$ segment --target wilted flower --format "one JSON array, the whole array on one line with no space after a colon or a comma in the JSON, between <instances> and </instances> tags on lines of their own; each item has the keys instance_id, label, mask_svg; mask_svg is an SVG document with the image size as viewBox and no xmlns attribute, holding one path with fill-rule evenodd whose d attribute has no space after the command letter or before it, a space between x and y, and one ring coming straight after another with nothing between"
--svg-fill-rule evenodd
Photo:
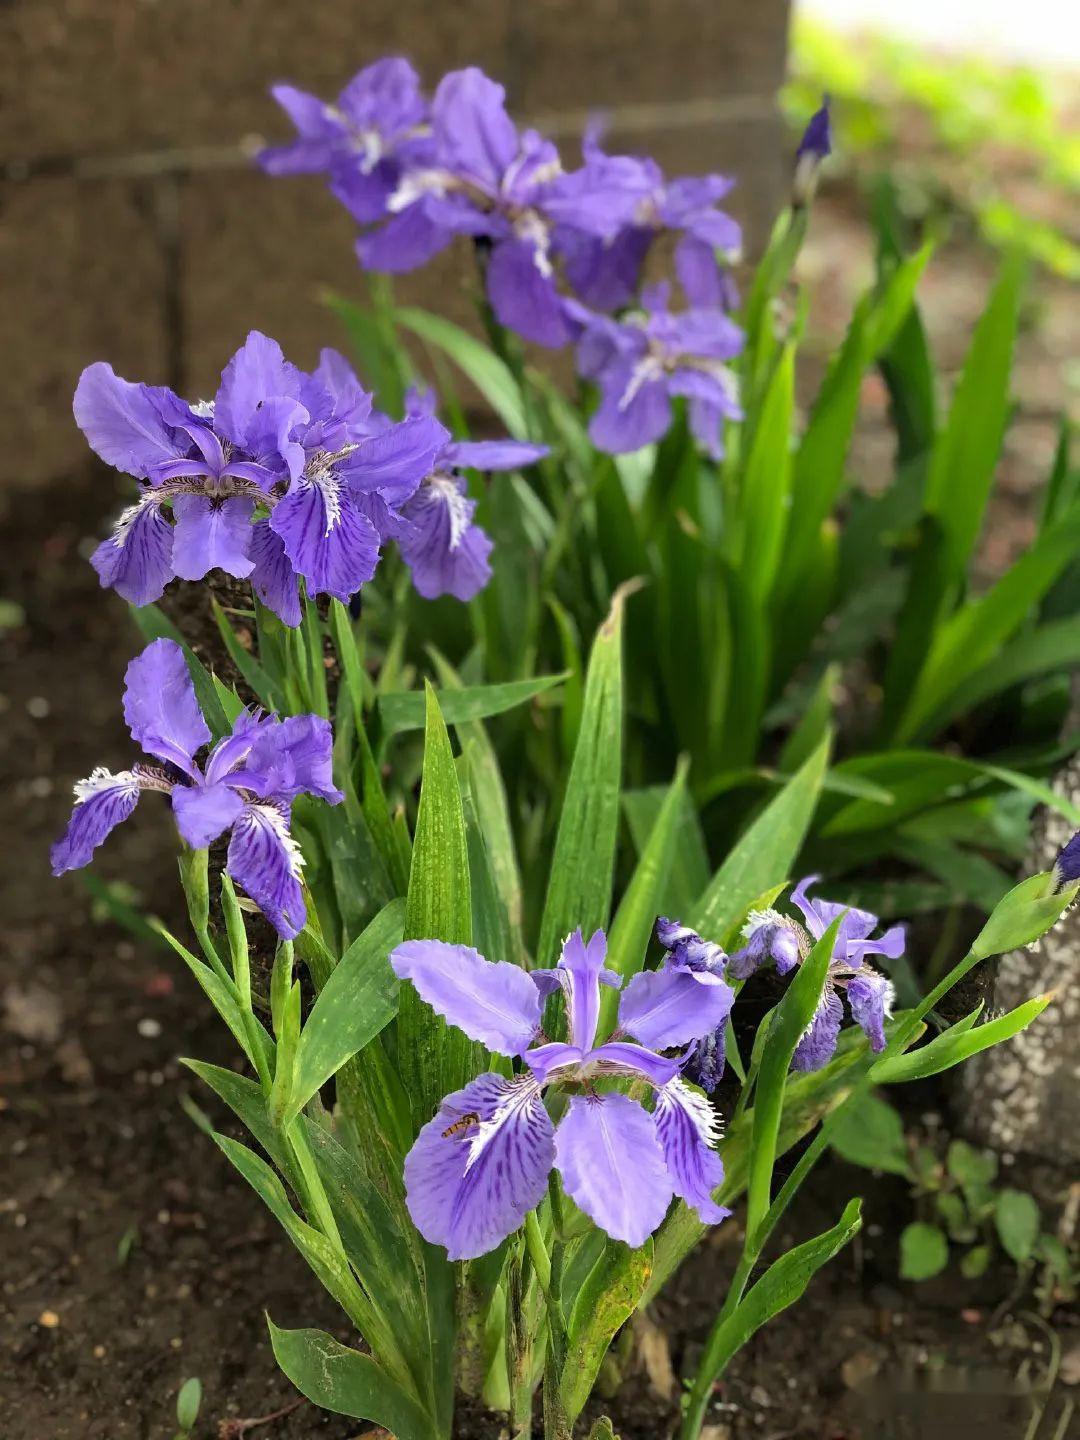
<instances>
[{"instance_id":1,"label":"wilted flower","mask_svg":"<svg viewBox=\"0 0 1080 1440\"><path fill-rule=\"evenodd\" d=\"M91 557L102 581L137 606L156 600L173 576L196 581L215 568L251 581L256 593L286 624L299 625L298 577L303 577L312 593L325 592L345 601L373 574L379 558L380 518L404 504L427 474L449 434L433 417L420 417L395 424L373 415L371 400L340 355L324 350L319 367L309 375L286 361L276 342L254 331L226 367L215 399L190 406L168 389L124 382L104 363L93 364L80 376L73 412L92 448L103 460L142 482L138 500L122 514L113 535Z\"/></svg>"},{"instance_id":2,"label":"wilted flower","mask_svg":"<svg viewBox=\"0 0 1080 1440\"><path fill-rule=\"evenodd\" d=\"M200 768L193 757L212 737L200 710L183 651L175 642L162 638L153 642L127 666L123 713L133 740L159 764L138 763L116 775L101 767L75 786L76 804L64 836L51 848L53 874L84 867L113 828L131 815L143 790L169 794L179 833L190 846L203 849L228 830L230 835L226 868L285 939L296 937L306 920L300 876L303 859L289 829L291 804L303 792L337 804L343 797L331 780L331 726L322 718L307 714L286 719L242 711L229 734L215 745Z\"/></svg>"},{"instance_id":3,"label":"wilted flower","mask_svg":"<svg viewBox=\"0 0 1080 1440\"><path fill-rule=\"evenodd\" d=\"M833 921L842 916L819 1005L795 1051L791 1067L797 1070L819 1070L835 1052L844 1011L837 991L845 992L850 1013L867 1035L872 1049L879 1052L885 1045L884 1022L890 1012L893 999L892 982L864 963L868 955L879 954L895 959L904 954L905 930L901 924L890 928L876 940L870 936L881 922L868 911L810 897L807 890L821 877L811 876L800 882L790 897L804 916L805 928L772 910L751 913L743 934L747 944L728 960L728 974L735 978L746 978L771 958L780 974L788 973L807 957L814 941L819 940Z\"/></svg>"},{"instance_id":4,"label":"wilted flower","mask_svg":"<svg viewBox=\"0 0 1080 1440\"><path fill-rule=\"evenodd\" d=\"M674 314L668 309L669 286L661 285L643 291L643 310L615 320L576 309L582 331L577 353L579 373L598 382L602 399L588 430L597 447L615 454L633 451L660 439L671 425L673 397L687 398L689 425L698 442L716 459L723 454L722 425L724 418L741 419L736 378L727 363L742 350L743 333L722 309L697 308Z\"/></svg>"},{"instance_id":5,"label":"wilted flower","mask_svg":"<svg viewBox=\"0 0 1080 1440\"><path fill-rule=\"evenodd\" d=\"M717 1027L697 1040L685 1061L684 1074L710 1094L720 1082L725 1069L725 1043L724 1022L735 998L735 993L726 982L725 973L727 957L720 945L702 938L698 933L676 921L661 916L654 927L657 939L667 952L662 962L663 969L684 971L701 984L713 987L722 985L727 994L727 1009Z\"/></svg>"},{"instance_id":6,"label":"wilted flower","mask_svg":"<svg viewBox=\"0 0 1080 1440\"><path fill-rule=\"evenodd\" d=\"M637 1247L661 1223L673 1194L682 1197L709 1224L729 1214L711 1198L724 1175L715 1149L716 1119L707 1101L679 1078L680 1062L656 1052L690 1043L719 1023L730 1004L730 989L721 981L709 986L677 968L639 974L623 989L619 1010L619 1037L596 1046L601 984L620 986L620 976L605 968L606 938L599 929L586 944L579 929L566 940L556 969L529 972L506 962L491 963L470 947L431 940L407 941L392 952L391 964L441 1016L495 1053L522 1059L527 1071L510 1078L488 1072L444 1099L435 1118L423 1127L405 1163L408 1208L423 1237L446 1248L451 1259L474 1258L496 1247L542 1199L553 1165L572 1200L611 1236ZM569 1041L547 1043L539 1034L544 997L557 989L565 996ZM650 1115L631 1095L597 1089L606 1078L628 1078L651 1086L656 1101ZM564 1118L555 1127L544 1105L543 1090L554 1085L571 1094Z\"/></svg>"}]
</instances>

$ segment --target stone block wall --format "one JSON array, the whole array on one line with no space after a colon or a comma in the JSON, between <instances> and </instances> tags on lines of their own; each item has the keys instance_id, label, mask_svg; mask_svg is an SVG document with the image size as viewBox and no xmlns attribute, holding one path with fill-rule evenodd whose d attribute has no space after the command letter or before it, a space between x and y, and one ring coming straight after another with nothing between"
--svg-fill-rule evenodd
<instances>
[{"instance_id":1,"label":"stone block wall","mask_svg":"<svg viewBox=\"0 0 1080 1440\"><path fill-rule=\"evenodd\" d=\"M312 363L321 344L341 342L336 322L318 302L324 286L359 296L352 223L315 178L270 181L250 166L259 138L283 137L289 129L266 92L280 78L331 97L358 67L388 53L407 53L430 83L447 69L475 62L506 83L515 115L539 123L563 143L570 157L586 113L607 109L612 144L655 153L665 166L686 171L721 169L740 176L732 207L746 226L750 248L760 243L786 185L788 160L774 100L786 57L787 0L358 0L8 0L0 9L0 257L4 408L17 419L18 441L0 454L0 487L9 491L84 470L85 449L70 417L70 392L83 365L105 357L125 376L184 386L193 395L212 393L221 365L251 327L267 330L301 364ZM469 272L454 254L398 285L401 297L467 320Z\"/></svg>"}]
</instances>

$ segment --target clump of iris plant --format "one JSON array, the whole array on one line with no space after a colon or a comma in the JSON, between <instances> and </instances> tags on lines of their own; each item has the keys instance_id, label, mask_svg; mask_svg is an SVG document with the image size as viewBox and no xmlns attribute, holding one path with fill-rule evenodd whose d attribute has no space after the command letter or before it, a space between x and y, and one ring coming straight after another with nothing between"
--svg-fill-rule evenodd
<instances>
[{"instance_id":1,"label":"clump of iris plant","mask_svg":"<svg viewBox=\"0 0 1080 1440\"><path fill-rule=\"evenodd\" d=\"M296 795L308 794L337 805L344 797L332 782L332 735L328 721L309 713L284 719L244 709L236 718L231 733L211 748L200 765L195 757L213 738L200 710L182 648L164 637L151 643L127 667L123 711L130 735L152 762L140 761L118 774L100 767L75 785L76 802L68 827L50 853L55 876L89 864L94 852L116 826L130 817L144 791L168 795L180 835L193 848L202 849L228 832L227 872L251 897L285 940L296 937L305 922L300 849L290 833L290 811Z\"/></svg>"},{"instance_id":2,"label":"clump of iris plant","mask_svg":"<svg viewBox=\"0 0 1080 1440\"><path fill-rule=\"evenodd\" d=\"M153 602L171 579L202 580L213 568L250 582L256 595L290 627L301 621L300 585L346 602L375 574L383 543L397 540L426 598L448 593L470 599L491 574L460 517L471 509L455 466L513 468L547 454L546 447L502 443L456 447L429 407L396 423L378 412L347 362L336 351L324 350L316 370L307 374L288 362L276 342L254 331L225 368L214 400L188 404L169 389L124 381L103 361L84 370L74 397L74 417L100 458L139 481L139 495L91 558L102 582L137 606Z\"/></svg>"},{"instance_id":3,"label":"clump of iris plant","mask_svg":"<svg viewBox=\"0 0 1080 1440\"><path fill-rule=\"evenodd\" d=\"M434 1119L423 1127L404 1164L409 1212L423 1237L446 1248L451 1259L471 1259L495 1248L543 1198L554 1166L568 1196L609 1235L637 1247L660 1225L674 1194L691 1204L705 1223L716 1223L728 1213L711 1198L724 1175L716 1149L717 1119L708 1101L681 1079L682 1057L660 1053L690 1044L725 1021L735 995L720 975L706 977L674 968L638 974L621 991L616 1035L597 1045L601 984L619 988L622 977L605 967L607 941L598 929L587 943L579 929L566 939L556 968L529 972L509 963L488 961L473 948L431 940L408 941L392 951L391 964L443 1018L494 1053L521 1060L522 1071L512 1077L486 1073L444 1099ZM568 1040L548 1042L540 1032L544 998L556 992L564 995ZM613 1080L636 1082L654 1096L651 1114L634 1095L607 1086ZM543 1099L550 1088L566 1100L565 1112L555 1125Z\"/></svg>"}]
</instances>

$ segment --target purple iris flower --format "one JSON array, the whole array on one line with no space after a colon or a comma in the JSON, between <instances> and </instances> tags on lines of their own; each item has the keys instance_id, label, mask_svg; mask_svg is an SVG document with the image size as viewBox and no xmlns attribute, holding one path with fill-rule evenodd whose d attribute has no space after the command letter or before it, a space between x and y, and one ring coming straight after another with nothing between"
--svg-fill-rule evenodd
<instances>
[{"instance_id":1,"label":"purple iris flower","mask_svg":"<svg viewBox=\"0 0 1080 1440\"><path fill-rule=\"evenodd\" d=\"M256 594L289 625L300 624L298 576L312 593L325 592L347 601L374 572L379 559L380 518L412 496L449 434L433 417L376 423L368 396L339 354L324 350L318 369L309 375L287 362L276 342L254 330L226 367L215 399L190 406L166 388L128 383L101 362L85 369L74 394L74 416L101 459L141 481L139 499L121 515L113 535L91 557L101 581L138 606L158 599L173 576L196 581L215 568L251 581Z\"/></svg>"},{"instance_id":2,"label":"purple iris flower","mask_svg":"<svg viewBox=\"0 0 1080 1440\"><path fill-rule=\"evenodd\" d=\"M597 125L591 125L583 141L586 172L605 173L633 199L632 221L613 236L594 236L579 230L561 237L566 254L565 273L576 294L590 307L608 312L631 303L636 294L645 260L655 239L666 230L681 233L675 252L675 268L687 299L694 306L734 308L738 300L727 267L741 258L742 236L740 224L718 207L735 183L718 173L667 180L655 161L646 157L611 157L602 152Z\"/></svg>"},{"instance_id":3,"label":"purple iris flower","mask_svg":"<svg viewBox=\"0 0 1080 1440\"><path fill-rule=\"evenodd\" d=\"M410 570L415 589L426 600L450 594L462 602L470 600L487 584L492 572L488 559L493 545L489 536L473 519L477 501L469 499L462 470L470 468L485 472L510 471L532 464L550 453L549 447L506 439L474 442L447 440L433 461L432 470L401 510L402 524L396 533L401 554ZM433 413L434 394L412 390L406 398L406 413L418 416Z\"/></svg>"},{"instance_id":4,"label":"purple iris flower","mask_svg":"<svg viewBox=\"0 0 1080 1440\"><path fill-rule=\"evenodd\" d=\"M691 430L704 449L716 459L723 455L722 426L724 418L741 419L736 378L727 363L741 351L744 334L722 309L698 308L674 314L668 309L669 286L648 287L642 294L644 309L618 320L591 314L578 306L575 311L582 329L577 352L578 372L598 383L602 398L588 430L598 448L616 454L634 451L660 439L671 424L673 397L686 397Z\"/></svg>"},{"instance_id":5,"label":"purple iris flower","mask_svg":"<svg viewBox=\"0 0 1080 1440\"><path fill-rule=\"evenodd\" d=\"M727 956L720 945L704 939L689 927L661 916L655 926L656 938L667 952L662 961L662 969L682 971L692 976L701 984L712 986L723 982L728 993L728 1013L734 1002L735 993L726 983ZM684 1065L684 1074L708 1093L712 1093L723 1077L725 1065L725 1045L724 1022L699 1038L691 1048Z\"/></svg>"},{"instance_id":6,"label":"purple iris flower","mask_svg":"<svg viewBox=\"0 0 1080 1440\"><path fill-rule=\"evenodd\" d=\"M832 152L832 136L829 97L825 95L821 106L812 116L805 129L796 153L793 187L793 201L796 206L806 205L813 197L821 165Z\"/></svg>"},{"instance_id":7,"label":"purple iris flower","mask_svg":"<svg viewBox=\"0 0 1080 1440\"><path fill-rule=\"evenodd\" d=\"M680 1078L680 1062L656 1052L690 1043L720 1023L730 1003L730 990L718 976L711 985L677 969L640 973L621 992L617 1037L596 1045L601 983L618 988L621 978L604 966L607 939L599 929L586 944L579 929L566 939L556 969L528 972L510 963L488 961L470 947L430 940L408 941L391 952L391 964L441 1016L494 1053L523 1059L525 1070L512 1078L488 1072L444 1099L435 1118L422 1129L404 1164L410 1216L425 1239L445 1247L450 1259L471 1259L494 1249L542 1199L552 1166L559 1170L566 1193L605 1233L634 1247L661 1224L674 1193L696 1209L704 1223L716 1223L729 1213L711 1198L724 1176L715 1148L717 1120L707 1101ZM569 1039L547 1043L539 1033L544 997L559 988L565 997ZM627 1078L651 1086L655 1101L651 1113L627 1094L597 1089L607 1078ZM542 1094L547 1086L559 1086L571 1096L557 1127L547 1113Z\"/></svg>"},{"instance_id":8,"label":"purple iris flower","mask_svg":"<svg viewBox=\"0 0 1080 1440\"><path fill-rule=\"evenodd\" d=\"M555 349L568 343L575 335L557 290L554 260L563 228L609 241L631 217L636 197L609 165L596 163L565 175L556 147L533 130L519 131L505 109L505 89L474 67L448 73L438 85L431 106L432 144L427 161L404 168L399 185L387 201L388 223L361 236L356 250L365 268L391 272L409 271L423 265L459 235L468 235L487 245L486 281L489 300L499 321L527 339Z\"/></svg>"},{"instance_id":9,"label":"purple iris flower","mask_svg":"<svg viewBox=\"0 0 1080 1440\"><path fill-rule=\"evenodd\" d=\"M226 868L286 940L296 936L306 921L301 882L302 856L289 828L292 800L303 792L336 804L344 798L332 783L332 734L327 720L308 714L285 719L244 711L235 720L231 734L217 743L200 766L193 757L212 737L199 708L182 648L164 637L151 643L127 666L123 713L133 739L157 764L140 761L116 775L101 767L75 786L76 804L64 836L51 848L53 874L84 867L114 827L131 815L143 790L169 794L180 835L193 848L204 848L228 830L230 834Z\"/></svg>"},{"instance_id":10,"label":"purple iris flower","mask_svg":"<svg viewBox=\"0 0 1080 1440\"><path fill-rule=\"evenodd\" d=\"M327 172L333 192L362 223L384 218L387 204L406 165L423 163L431 147L427 105L421 93L419 77L409 62L402 58L386 58L363 69L348 83L333 105L285 83L274 86L270 92L295 125L297 136L291 142L263 150L257 158L261 167L272 176Z\"/></svg>"},{"instance_id":11,"label":"purple iris flower","mask_svg":"<svg viewBox=\"0 0 1080 1440\"><path fill-rule=\"evenodd\" d=\"M820 877L812 876L802 880L792 893L792 901L803 913L806 928L772 910L751 913L743 934L747 945L729 958L728 975L743 980L772 958L779 973L786 974L802 962L833 921L842 915L821 1000L793 1055L792 1069L808 1071L822 1068L834 1054L844 1013L838 991L844 991L852 1017L866 1033L874 1052L885 1048L884 1024L893 1003L892 982L864 963L868 955L880 954L896 960L905 952L905 926L890 927L878 939L870 938L880 922L870 911L810 897L808 890Z\"/></svg>"}]
</instances>

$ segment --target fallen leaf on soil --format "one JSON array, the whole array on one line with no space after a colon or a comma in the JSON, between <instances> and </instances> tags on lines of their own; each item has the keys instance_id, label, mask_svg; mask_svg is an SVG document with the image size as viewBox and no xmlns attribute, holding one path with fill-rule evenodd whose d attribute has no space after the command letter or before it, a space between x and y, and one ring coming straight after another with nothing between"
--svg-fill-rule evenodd
<instances>
[{"instance_id":1,"label":"fallen leaf on soil","mask_svg":"<svg viewBox=\"0 0 1080 1440\"><path fill-rule=\"evenodd\" d=\"M69 1037L56 1049L56 1058L59 1065L62 1078L68 1083L82 1086L89 1085L93 1079L93 1068L79 1040L75 1037Z\"/></svg>"},{"instance_id":2,"label":"fallen leaf on soil","mask_svg":"<svg viewBox=\"0 0 1080 1440\"><path fill-rule=\"evenodd\" d=\"M861 1351L849 1357L840 1367L841 1378L848 1389L858 1389L868 1380L874 1377L880 1369L880 1358L871 1352Z\"/></svg>"},{"instance_id":3,"label":"fallen leaf on soil","mask_svg":"<svg viewBox=\"0 0 1080 1440\"><path fill-rule=\"evenodd\" d=\"M38 984L31 984L23 988L14 983L8 985L4 993L4 1027L28 1042L52 1046L59 1039L62 1028L62 1008L58 996L52 991Z\"/></svg>"}]
</instances>

